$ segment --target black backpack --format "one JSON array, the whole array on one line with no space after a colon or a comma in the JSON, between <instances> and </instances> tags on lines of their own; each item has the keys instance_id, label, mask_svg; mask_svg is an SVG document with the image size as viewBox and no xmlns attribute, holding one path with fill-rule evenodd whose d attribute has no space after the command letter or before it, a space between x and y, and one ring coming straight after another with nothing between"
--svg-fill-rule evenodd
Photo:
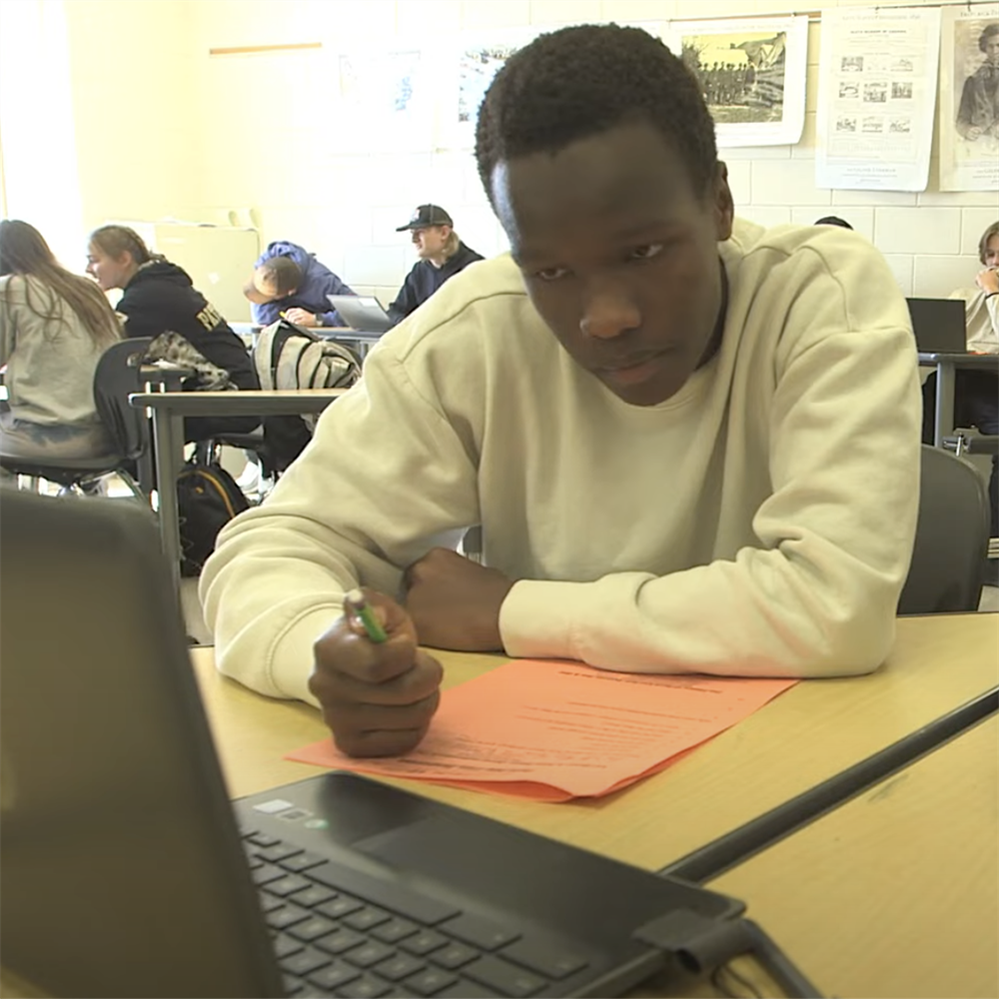
<instances>
[{"instance_id":1,"label":"black backpack","mask_svg":"<svg viewBox=\"0 0 999 999\"><path fill-rule=\"evenodd\" d=\"M252 352L255 366L261 388L265 390L334 388L351 386L360 377L361 363L356 354L346 346L320 336L308 329L281 319L260 331ZM301 452L311 439L317 416L267 416L263 420L264 446L262 455L265 475L283 472Z\"/></svg>"},{"instance_id":2,"label":"black backpack","mask_svg":"<svg viewBox=\"0 0 999 999\"><path fill-rule=\"evenodd\" d=\"M214 549L217 536L222 527L237 514L249 508L248 501L230 474L218 463L206 464L188 461L178 477L177 487L179 524L182 556L181 573L184 577L198 576L205 562Z\"/></svg>"}]
</instances>

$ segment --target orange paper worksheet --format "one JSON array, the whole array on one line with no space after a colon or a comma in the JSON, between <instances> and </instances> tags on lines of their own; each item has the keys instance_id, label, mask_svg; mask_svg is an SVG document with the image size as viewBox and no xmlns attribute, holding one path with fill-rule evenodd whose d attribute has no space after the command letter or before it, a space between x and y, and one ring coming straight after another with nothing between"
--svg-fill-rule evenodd
<instances>
[{"instance_id":1,"label":"orange paper worksheet","mask_svg":"<svg viewBox=\"0 0 999 999\"><path fill-rule=\"evenodd\" d=\"M743 719L794 684L796 680L725 678L702 675L663 676L603 671L576 662L516 660L444 692L429 733L417 749L402 757L354 760L339 752L328 739L289 754L288 758L327 767L429 781L550 801L564 801L576 797L606 795L666 766L682 754Z\"/></svg>"}]
</instances>

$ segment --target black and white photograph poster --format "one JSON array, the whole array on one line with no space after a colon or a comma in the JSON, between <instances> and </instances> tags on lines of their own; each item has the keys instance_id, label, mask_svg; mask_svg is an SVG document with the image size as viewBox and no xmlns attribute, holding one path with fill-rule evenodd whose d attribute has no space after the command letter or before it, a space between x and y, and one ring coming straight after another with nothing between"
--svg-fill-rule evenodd
<instances>
[{"instance_id":1,"label":"black and white photograph poster","mask_svg":"<svg viewBox=\"0 0 999 999\"><path fill-rule=\"evenodd\" d=\"M817 119L816 186L820 188L904 191L925 191L928 180L939 57L940 7L834 8L822 11ZM860 128L845 128L843 122L860 121Z\"/></svg>"},{"instance_id":2,"label":"black and white photograph poster","mask_svg":"<svg viewBox=\"0 0 999 999\"><path fill-rule=\"evenodd\" d=\"M946 191L999 191L999 4L974 4L969 7L947 8L943 14L941 55L939 135L940 143L940 189Z\"/></svg>"},{"instance_id":3,"label":"black and white photograph poster","mask_svg":"<svg viewBox=\"0 0 999 999\"><path fill-rule=\"evenodd\" d=\"M800 140L804 123L807 56L807 15L762 18L701 21L673 21L668 24L664 38L672 51L680 55L699 81L716 126L719 148L792 144Z\"/></svg>"}]
</instances>

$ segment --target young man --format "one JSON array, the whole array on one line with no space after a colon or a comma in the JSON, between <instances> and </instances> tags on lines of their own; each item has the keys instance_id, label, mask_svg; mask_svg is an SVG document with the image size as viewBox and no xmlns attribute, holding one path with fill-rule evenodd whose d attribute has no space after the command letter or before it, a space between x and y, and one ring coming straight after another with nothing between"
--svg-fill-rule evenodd
<instances>
[{"instance_id":1,"label":"young man","mask_svg":"<svg viewBox=\"0 0 999 999\"><path fill-rule=\"evenodd\" d=\"M254 322L267 326L282 316L299 325L335 327L347 325L330 305L327 295L354 295L353 291L334 273L301 246L287 241L271 242L255 263L253 276L244 288L244 295L251 301L251 312Z\"/></svg>"},{"instance_id":2,"label":"young man","mask_svg":"<svg viewBox=\"0 0 999 999\"><path fill-rule=\"evenodd\" d=\"M442 207L431 204L425 204L417 207L408 223L396 229L397 232L409 231L419 259L407 276L397 298L391 304L388 311L394 323L398 323L431 297L446 281L472 263L484 258L463 243L454 230L452 219Z\"/></svg>"},{"instance_id":3,"label":"young man","mask_svg":"<svg viewBox=\"0 0 999 999\"><path fill-rule=\"evenodd\" d=\"M340 748L356 756L403 753L419 743L437 707L441 667L417 645L581 660L596 667L639 672L811 677L863 673L877 668L892 646L897 600L908 569L919 497L919 394L915 350L906 303L883 259L866 240L838 227L735 227L725 165L717 161L713 125L695 80L659 40L633 27L580 26L542 36L513 56L495 78L479 114L476 155L483 184L512 245L512 255L485 262L452 281L370 353L362 382L322 416L313 443L267 500L226 527L200 586L223 672L266 694L318 702ZM389 634L386 643L371 643L341 611L343 592L360 583ZM484 566L441 547L481 523Z\"/></svg>"}]
</instances>

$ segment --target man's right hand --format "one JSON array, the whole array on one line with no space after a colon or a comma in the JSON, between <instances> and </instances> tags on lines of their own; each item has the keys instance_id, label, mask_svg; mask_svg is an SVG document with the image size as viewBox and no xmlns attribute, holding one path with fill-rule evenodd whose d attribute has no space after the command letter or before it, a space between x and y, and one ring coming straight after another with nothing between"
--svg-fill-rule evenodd
<instances>
[{"instance_id":1,"label":"man's right hand","mask_svg":"<svg viewBox=\"0 0 999 999\"><path fill-rule=\"evenodd\" d=\"M341 617L314 643L314 665L308 687L320 703L325 723L331 729L336 747L351 757L399 755L416 747L426 733L439 703L439 687L444 670L434 658L419 650L415 626L406 611L392 599L373 590L364 590L367 602L389 635L387 642L375 643L366 637L361 626L347 615Z\"/></svg>"}]
</instances>

